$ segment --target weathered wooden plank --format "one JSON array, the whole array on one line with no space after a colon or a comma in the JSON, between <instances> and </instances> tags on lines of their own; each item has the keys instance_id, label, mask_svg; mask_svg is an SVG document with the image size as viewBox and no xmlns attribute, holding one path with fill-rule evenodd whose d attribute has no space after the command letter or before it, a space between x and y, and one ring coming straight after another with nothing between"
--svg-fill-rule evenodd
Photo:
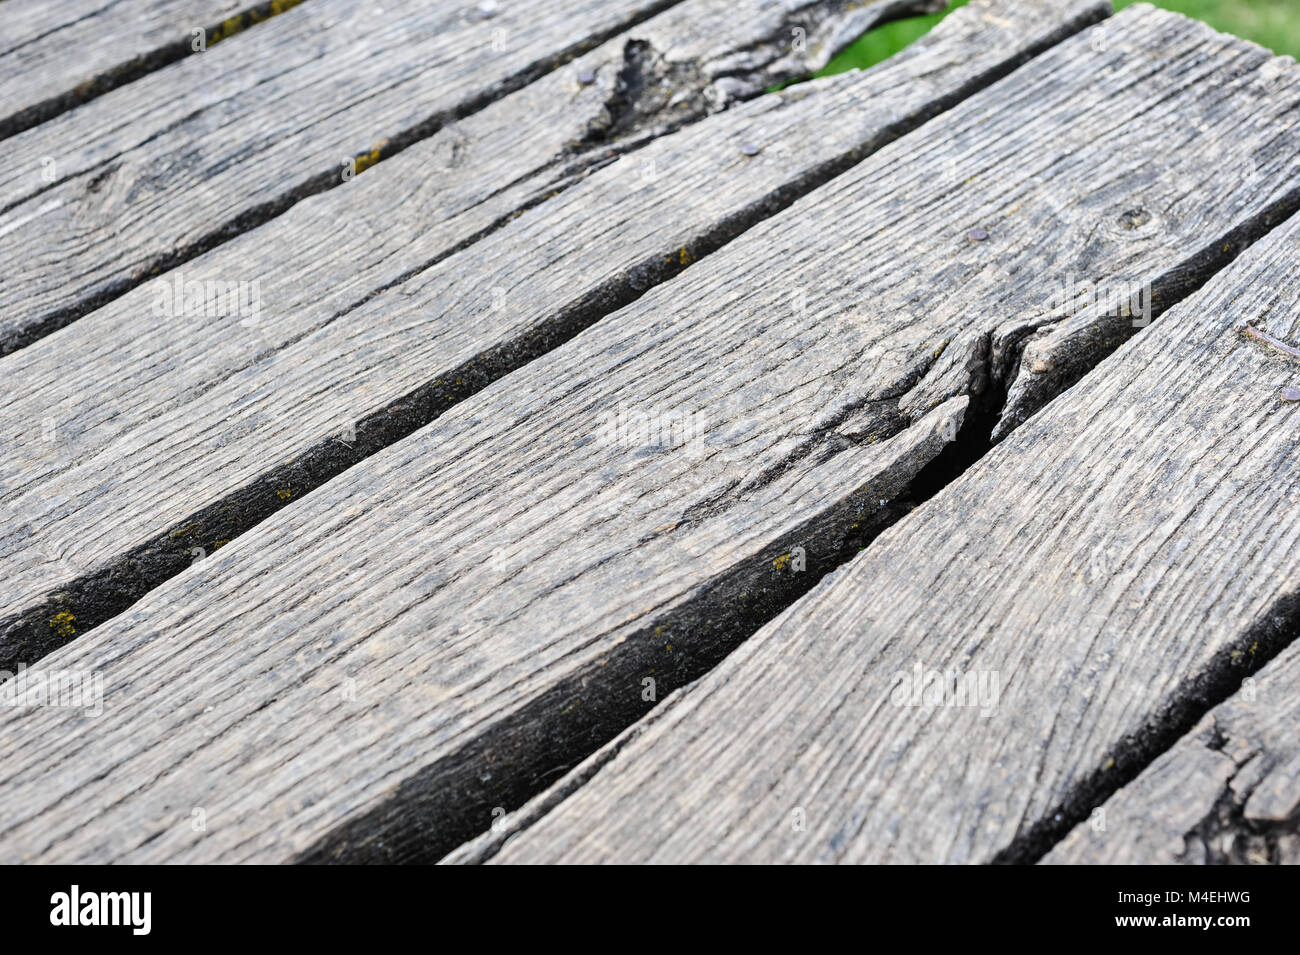
<instances>
[{"instance_id":1,"label":"weathered wooden plank","mask_svg":"<svg viewBox=\"0 0 1300 955\"><path fill-rule=\"evenodd\" d=\"M1192 731L1093 812L1042 860L1047 864L1149 864L1300 863L1300 692L1300 645L1293 644L1256 676L1245 680L1240 691L1211 710Z\"/></svg>"},{"instance_id":2,"label":"weathered wooden plank","mask_svg":"<svg viewBox=\"0 0 1300 955\"><path fill-rule=\"evenodd\" d=\"M678 277L298 502L144 599L134 609L49 657L47 666L102 670L108 695L98 720L47 707L1 723L7 823L0 844L10 858L148 860L426 858L469 827L485 827L492 807L512 805L645 709L650 678L662 692L695 675L764 617L898 509L915 475L949 441L980 380L981 324L1041 292L994 274L1005 261L1039 277L1078 267L1083 255L1107 274L1145 273L1182 263L1176 252L1267 212L1268 180L1245 187L1217 181L1167 215L1159 243L1121 240L1078 247L1059 231L1016 232L998 213L1043 204L1064 158L1120 198L1126 173L1200 169L1195 151L1162 152L1155 171L1133 146L1150 138L1176 145L1193 115L1213 118L1282 181L1296 169L1300 144L1273 136L1268 150L1230 122L1252 103L1248 79L1269 57L1178 17L1140 8L1077 38L872 157ZM961 158L961 188L941 173L945 146ZM1036 109L1032 141L1017 135L1027 103ZM779 143L765 140L757 157L780 157ZM194 808L206 812L203 832L190 825ZM694 414L708 417L697 441Z\"/></svg>"},{"instance_id":3,"label":"weathered wooden plank","mask_svg":"<svg viewBox=\"0 0 1300 955\"><path fill-rule=\"evenodd\" d=\"M644 65L638 87L657 74L653 62L674 62L673 72L709 75L722 69L730 83L747 82L737 59L768 76L771 53L752 53L786 34L788 11L766 0L747 7L711 0L674 8L562 71L501 101L341 189L315 199L163 280L260 282L261 313L209 316L155 306L155 286L145 286L50 338L0 361L0 373L22 386L0 417L7 453L0 463L0 493L12 512L0 557L0 669L12 669L124 608L139 595L356 461L426 423L456 400L547 349L962 95L1009 70L1028 50L1080 22L1070 5L1037 8L1018 40L1009 21L991 23L971 13L880 71L786 92L628 158L455 256L451 252L561 186L570 170L569 144L603 119L629 58ZM685 92L708 95L710 85L676 82L672 106L658 111L656 97L619 101L639 122L614 122L625 135L598 146L597 157L695 110ZM345 238L323 240L340 220L355 223ZM589 96L576 77L585 72L603 77ZM743 154L747 135L765 144L762 157ZM691 54L704 35L713 53L702 60Z\"/></svg>"},{"instance_id":4,"label":"weathered wooden plank","mask_svg":"<svg viewBox=\"0 0 1300 955\"><path fill-rule=\"evenodd\" d=\"M1201 269L1191 269L1148 287L1100 286L1097 276L1085 273L1062 277L1060 294L1031 313L1009 317L994 333L991 346L995 355L1007 355L1007 397L1001 416L991 433L994 441L1000 440L1055 396L1071 386L1122 343L1197 286ZM1257 157L1249 153L1224 151L1223 139L1209 134L1198 141L1197 148L1211 151L1232 176L1249 182L1260 176ZM1287 77L1295 61L1283 56L1265 65L1253 82L1260 98L1279 101L1290 95ZM1140 234L1159 228L1159 209L1134 208L1109 225ZM1064 202L1055 211L1058 216L1075 220L1084 210L1079 204ZM1192 191L1199 184L1191 181L1176 184L1179 190ZM1206 260L1221 258L1215 249L1205 249Z\"/></svg>"},{"instance_id":5,"label":"weathered wooden plank","mask_svg":"<svg viewBox=\"0 0 1300 955\"><path fill-rule=\"evenodd\" d=\"M453 120L483 107L639 20L671 5L671 0L583 0L485 5L476 0L312 0L197 56L190 56L6 142L15 173L0 186L0 275L0 353L8 352L70 321L154 274L272 217L303 197L325 190Z\"/></svg>"},{"instance_id":6,"label":"weathered wooden plank","mask_svg":"<svg viewBox=\"0 0 1300 955\"><path fill-rule=\"evenodd\" d=\"M887 442L850 444L829 468L779 470L808 434L815 444L892 428L891 395L862 408L850 357L867 346L848 322L790 323L791 288L833 270L884 261L867 203L892 218L905 193L891 173L919 147L898 145L891 163L865 166L797 212L793 209L716 265L686 270L672 290L600 322L572 356L567 346L446 413L433 427L348 471L192 568L123 615L49 658L52 667L105 669L105 710L99 720L48 707L0 722L5 858L321 858L339 847L315 845L345 820L367 821L396 791L421 793L432 772L434 803L395 816L400 832L343 850L435 856L484 824L487 808L534 788L533 776L594 747L645 709L640 678L649 664L665 690L714 660L746 615L761 615L829 555L781 561L771 542L834 511L824 540L864 534L955 429L966 396L947 401ZM807 132L794 118L805 112L857 148L898 117L888 100L911 100L914 70L949 95L953 76L970 78L1097 16L1096 5L1056 2L1023 6L1021 28L983 2L959 13L905 65L754 104L753 124L789 112L785 136L763 138L758 156L744 156L746 113L734 109L707 122L731 133L728 164L746 160L746 182L793 165ZM652 453L637 432L600 436L606 411L655 411L656 394L714 416L706 453ZM513 243L475 261L512 263L511 249L528 248L553 267L520 286L509 301L528 301L599 267L624 270L602 246L566 257L530 242L526 213ZM751 439L751 401L787 375L810 405L781 398ZM973 141L998 103L986 103L921 143ZM589 179L593 189L636 192L641 167L625 159ZM701 155L699 126L645 148L636 158ZM553 223L576 234L613 225L584 202ZM748 460L756 480L744 508L727 508L739 460ZM718 518L669 532L690 502L715 502ZM206 836L187 823L172 830L167 805L205 809ZM732 281L754 254L772 262L766 286ZM278 555L277 568L293 567L315 596L300 595L259 562ZM1050 72L1023 95L1077 96ZM26 769L22 736L43 738L44 770ZM690 195L724 199L710 171L685 183ZM419 314L474 314L485 301L448 309L444 301L425 299ZM970 273L984 266L961 233L950 239ZM647 215L623 219L650 227L677 208L657 200ZM119 800L96 788L158 778ZM826 103L839 103L863 125L846 132ZM932 212L922 243L953 227ZM656 629L670 624L692 631L684 644ZM574 681L590 695L590 706L571 706ZM842 216L858 224L836 237L827 226ZM771 555L742 566L735 549ZM208 639L212 625L233 626L228 638ZM803 507L789 513L783 502L792 490ZM931 170L917 169L918 189L931 181ZM226 586L235 602L215 606Z\"/></svg>"},{"instance_id":7,"label":"weathered wooden plank","mask_svg":"<svg viewBox=\"0 0 1300 955\"><path fill-rule=\"evenodd\" d=\"M558 807L508 842L509 828L458 853L460 860L972 862L1031 857L1136 767L1140 767L1296 633L1300 564L1297 486L1291 474L1300 410L1280 398L1298 368L1240 333L1240 321L1292 341L1300 330L1300 283L1294 270L1300 232L1300 217L1280 228L1014 433L987 457L760 632L621 750ZM1295 810L1272 784L1293 783L1295 691L1285 664L1260 682L1259 703L1230 702L1107 811L1104 839L1080 830L1060 851L1062 860L1133 861L1149 850L1165 857L1216 810L1225 785L1250 791L1261 817Z\"/></svg>"},{"instance_id":8,"label":"weathered wooden plank","mask_svg":"<svg viewBox=\"0 0 1300 955\"><path fill-rule=\"evenodd\" d=\"M5 101L0 110L0 138L18 132L206 46L215 43L296 5L300 0L116 0L8 0L0 12L0 88L5 89Z\"/></svg>"},{"instance_id":9,"label":"weathered wooden plank","mask_svg":"<svg viewBox=\"0 0 1300 955\"><path fill-rule=\"evenodd\" d=\"M1294 337L1300 327L1300 285L1293 272L1300 245L1300 219L1294 219L1248 253L1201 294L1177 309L1142 342L1096 374L1105 382L1136 368L1141 356L1164 352L1176 355L1187 386L1172 382L1178 403L1167 427L1192 437L1191 446L1235 462L1233 469L1215 478L1218 486L1259 505L1245 507L1220 530L1202 519L1188 522L1187 547L1234 555L1226 597L1249 590L1249 602L1234 608L1237 618L1222 615L1220 646L1231 646L1212 682L1235 693L1209 711L1184 737L1097 808L1042 860L1048 864L1300 863L1300 671L1300 644L1293 643L1257 674L1235 682L1234 671L1254 669L1280 643L1294 638L1300 567L1285 545L1298 492L1286 476L1295 438L1285 430L1296 414L1270 386L1294 386L1296 365L1239 323L1278 339ZM1218 416L1221 408L1233 410L1234 418L1202 433L1203 423ZM1238 452L1219 437L1229 427L1241 435ZM1264 620L1273 640L1255 640ZM1203 380L1186 373L1184 365L1198 365ZM1200 497L1223 492L1191 485Z\"/></svg>"}]
</instances>

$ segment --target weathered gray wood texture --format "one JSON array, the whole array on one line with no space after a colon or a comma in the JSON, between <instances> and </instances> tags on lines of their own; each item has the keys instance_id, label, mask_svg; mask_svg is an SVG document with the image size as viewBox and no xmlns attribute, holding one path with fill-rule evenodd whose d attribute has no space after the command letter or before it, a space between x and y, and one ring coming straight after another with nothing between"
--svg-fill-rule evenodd
<instances>
[{"instance_id":1,"label":"weathered gray wood texture","mask_svg":"<svg viewBox=\"0 0 1300 955\"><path fill-rule=\"evenodd\" d=\"M1070 277L1069 289L1035 312L1008 318L994 334L992 345L995 354L1014 352L1020 357L1010 365L1004 386L1008 393L1002 415L993 430L993 440L1000 440L1047 402L1068 388L1133 334L1196 286L1205 270L1223 262L1222 248L1206 247L1196 268L1171 275L1147 289L1138 288L1138 296L1150 309L1134 315L1126 308L1129 290L1100 282L1100 276L1084 272ZM1294 74L1294 59L1282 56L1267 63L1252 79L1257 96L1275 107L1259 116L1262 130L1279 122L1293 124L1295 116L1275 112L1294 94L1289 78ZM1223 165L1221 174L1246 182L1257 181L1263 174L1264 158L1249 151L1222 152L1224 138L1207 126L1197 126L1196 147L1218 155ZM1141 233L1160 228L1160 209L1134 208L1109 225ZM1179 191L1193 193L1200 185L1194 180L1180 180L1172 185ZM1077 213L1067 206L1058 211L1067 217ZM1249 125L1251 118L1243 116L1237 119Z\"/></svg>"},{"instance_id":2,"label":"weathered gray wood texture","mask_svg":"<svg viewBox=\"0 0 1300 955\"><path fill-rule=\"evenodd\" d=\"M898 142L565 345L450 410L430 427L361 463L158 589L127 612L47 658L45 666L102 669L108 696L100 719L47 708L0 722L6 812L0 850L7 858L153 859L432 858L488 823L491 808L521 802L567 761L591 751L646 709L649 678L664 692L692 677L895 512L913 477L955 434L968 400L969 372L946 401L910 364L915 354L933 355L958 323L1006 294L989 273L989 248L965 236L1023 163L998 119L1006 102L1035 101L1060 120L1095 114L1110 122L1098 164L1119 163L1112 129L1149 97L1180 98L1156 77L1148 94L1080 89L1081 43ZM998 60L1039 45L1098 12L1086 3L1025 4L1018 27L997 4L971 6L917 54L941 89L995 48ZM734 110L708 122L735 124L729 159L757 179L794 162L796 141L765 124L781 112L826 117L819 91L800 90L756 108L749 121L765 123L759 155L743 156L747 114ZM476 244L474 278L522 245L555 267L507 294L524 304L575 274L557 266L575 256L583 272L624 266L530 242L529 214L518 219L520 241L487 258ZM916 275L885 304L863 297L891 274L890 255L930 249L953 277L954 298L938 311L918 293L934 276ZM1135 46L1110 53L1121 75L1176 38L1196 45L1180 21L1139 13L1120 26ZM889 68L822 87L830 102L856 81L855 112L892 122L889 99L913 95ZM699 144L699 126L593 175L590 187L636 193L637 160ZM972 150L961 191L922 161L941 142ZM548 228L593 227L590 214L562 213L575 188L544 209ZM715 167L690 187L694 196L725 197ZM1248 213L1249 197L1225 195L1217 217ZM427 299L420 315L443 314L464 296ZM355 362L386 347L378 333L348 355ZM206 809L207 831L194 832L190 811ZM425 362L417 341L403 339L402 351ZM968 30L960 57L944 45ZM1119 246L1105 251L1117 268L1128 258ZM807 541L807 571L791 548ZM28 741L40 738L45 757L38 764ZM1025 235L1023 249L1049 244Z\"/></svg>"},{"instance_id":3,"label":"weathered gray wood texture","mask_svg":"<svg viewBox=\"0 0 1300 955\"><path fill-rule=\"evenodd\" d=\"M658 143L554 197L569 173L567 143L603 114L630 46L711 72L714 63L677 55L672 37L709 35L711 48L727 60L788 29L769 3L754 4L728 48L719 11L734 19L736 3L713 0L677 7L573 65L606 77L604 92L587 95L567 67L330 193L316 198L176 272L186 281L261 281L262 313L256 318L153 312L155 285L145 286L35 345L0 360L0 373L21 385L13 401L0 411L0 494L11 515L0 548L0 670L27 661L124 608L142 593L375 450L428 422L451 403L547 349L949 103L1011 68L1027 51L1096 14L1095 3L1062 2L1030 8L1024 34L969 13L881 70L787 91ZM546 195L550 200L475 243L470 242ZM357 226L336 242L328 238L336 222L356 216ZM637 105L646 122L626 128L630 136L653 128L654 110ZM743 150L750 138L765 151L751 158Z\"/></svg>"},{"instance_id":4,"label":"weathered gray wood texture","mask_svg":"<svg viewBox=\"0 0 1300 955\"><path fill-rule=\"evenodd\" d=\"M0 275L0 354L25 344L167 267L275 215L294 201L332 186L456 118L480 108L669 4L667 0L550 0L546 3L502 4L487 18L476 0L311 0L196 56L190 56L6 142L14 172L0 187ZM47 182L47 159L54 159L55 183Z\"/></svg>"},{"instance_id":5,"label":"weathered gray wood texture","mask_svg":"<svg viewBox=\"0 0 1300 955\"><path fill-rule=\"evenodd\" d=\"M211 45L298 4L301 0L49 0L7 0L0 12L0 89L4 89L4 101L0 108L0 138L15 133L189 54L199 45Z\"/></svg>"},{"instance_id":6,"label":"weathered gray wood texture","mask_svg":"<svg viewBox=\"0 0 1300 955\"><path fill-rule=\"evenodd\" d=\"M1300 219L1292 219L1043 410L969 471L778 618L687 692L558 807L504 845L499 861L693 861L980 862L1035 854L1067 820L1086 814L1116 782L1168 746L1197 716L1296 635L1300 594L1300 528L1294 518L1300 493L1293 474L1300 410L1280 395L1300 377L1300 365L1245 337L1235 326L1244 320L1286 341L1300 334ZM1172 844L1210 815L1229 780L1265 814L1295 811L1296 701L1293 666L1261 680L1257 703L1233 702L1114 802L1103 838L1077 834L1061 850L1062 858L1131 861L1149 851L1168 859ZM963 706L951 690L913 695L917 670L979 679L991 691ZM495 844L484 839L457 858L490 856ZM1219 723L1229 742L1215 753L1214 734Z\"/></svg>"},{"instance_id":7,"label":"weathered gray wood texture","mask_svg":"<svg viewBox=\"0 0 1300 955\"><path fill-rule=\"evenodd\" d=\"M1224 529L1201 518L1189 523L1191 547L1199 551L1208 544L1231 559L1214 574L1204 569L1206 583L1227 575L1226 597L1240 601L1240 590L1251 596L1233 608L1240 616L1223 620L1231 663L1250 666L1269 648L1248 638L1270 616L1282 640L1295 637L1300 575L1290 518L1300 494L1287 478L1295 445L1295 406L1277 403L1277 385L1295 387L1300 365L1251 338L1232 337L1229 326L1243 320L1277 338L1293 342L1300 331L1300 285L1293 268L1300 249L1300 220L1293 220L1250 252L1202 294L1175 311L1120 361L1103 366L1106 380L1136 369L1141 355L1176 354L1182 378L1168 382L1177 402L1168 426L1187 434L1189 447L1236 465L1196 492L1203 500L1226 489L1238 499L1237 514L1217 516ZM1048 863L1163 864L1182 863L1300 863L1300 643L1293 643L1257 674L1244 679L1229 698L1212 709L1195 728L1092 813L1042 860ZM1237 448L1222 440L1228 430L1238 433ZM1208 434L1200 431L1207 418L1218 423Z\"/></svg>"},{"instance_id":8,"label":"weathered gray wood texture","mask_svg":"<svg viewBox=\"0 0 1300 955\"><path fill-rule=\"evenodd\" d=\"M1228 700L1212 709L1191 732L1095 811L1042 859L1045 864L1300 864L1300 692L1300 645L1293 644Z\"/></svg>"}]
</instances>

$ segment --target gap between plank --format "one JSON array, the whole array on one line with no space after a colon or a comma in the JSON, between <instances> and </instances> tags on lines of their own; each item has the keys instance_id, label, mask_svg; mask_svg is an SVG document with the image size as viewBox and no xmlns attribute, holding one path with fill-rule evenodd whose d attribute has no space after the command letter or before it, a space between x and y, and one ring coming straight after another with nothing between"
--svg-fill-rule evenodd
<instances>
[{"instance_id":1,"label":"gap between plank","mask_svg":"<svg viewBox=\"0 0 1300 955\"><path fill-rule=\"evenodd\" d=\"M1077 826L1086 822L1092 811L1133 781L1195 728L1202 717L1240 691L1242 679L1254 676L1300 637L1300 593L1280 597L1260 623L1250 629L1237 641L1218 652L1203 674L1183 680L1176 691L1178 703L1153 717L1132 736L1119 741L1114 750L1115 766L1110 771L1096 770L1067 796L1056 812L1032 826L994 857L993 864L1037 864Z\"/></svg>"}]
</instances>

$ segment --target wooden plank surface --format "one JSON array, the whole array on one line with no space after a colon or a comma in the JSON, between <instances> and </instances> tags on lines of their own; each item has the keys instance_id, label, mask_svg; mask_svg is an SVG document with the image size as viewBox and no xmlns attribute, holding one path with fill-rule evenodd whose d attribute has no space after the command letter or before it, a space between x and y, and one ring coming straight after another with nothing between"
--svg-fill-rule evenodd
<instances>
[{"instance_id":1,"label":"wooden plank surface","mask_svg":"<svg viewBox=\"0 0 1300 955\"><path fill-rule=\"evenodd\" d=\"M669 0L555 0L542 4L501 4L490 17L475 0L312 0L197 56L190 56L6 142L16 174L0 185L0 275L0 353L8 352L68 322L157 273L273 216L295 201L333 186L454 119L481 108L630 25L670 5ZM53 159L53 182L48 182L46 159Z\"/></svg>"},{"instance_id":2,"label":"wooden plank surface","mask_svg":"<svg viewBox=\"0 0 1300 955\"><path fill-rule=\"evenodd\" d=\"M1188 735L1154 761L1142 774L1097 808L1042 860L1045 864L1300 864L1300 692L1300 645L1293 644L1257 675L1246 679L1237 693L1211 710Z\"/></svg>"},{"instance_id":3,"label":"wooden plank surface","mask_svg":"<svg viewBox=\"0 0 1300 955\"><path fill-rule=\"evenodd\" d=\"M1300 527L1294 518L1299 493L1291 473L1300 411L1282 392L1297 383L1298 364L1241 332L1239 322L1290 342L1300 333L1300 284L1293 267L1300 247L1300 218L1292 218L1023 426L993 452L756 635L657 718L559 806L503 846L499 861L973 862L1032 857L1177 736L1295 635L1300 587ZM1256 701L1237 696L1112 803L1101 837L1081 828L1058 852L1060 861L1172 861L1172 849L1206 861L1205 847L1173 845L1207 819L1217 851L1213 814L1228 788L1264 817L1291 819L1295 806L1294 663L1259 678ZM487 857L502 840L500 834L461 853L462 860ZM1246 840L1238 848L1249 856L1268 840Z\"/></svg>"},{"instance_id":4,"label":"wooden plank surface","mask_svg":"<svg viewBox=\"0 0 1300 955\"><path fill-rule=\"evenodd\" d=\"M0 86L6 93L0 112L0 137L9 136L189 54L198 46L213 44L298 4L298 0L27 0L7 0L0 12Z\"/></svg>"},{"instance_id":5,"label":"wooden plank surface","mask_svg":"<svg viewBox=\"0 0 1300 955\"><path fill-rule=\"evenodd\" d=\"M907 356L934 353L956 323L1003 302L1007 287L988 273L988 247L967 237L971 220L1001 206L1009 182L1031 183L1019 143L1003 134L1010 103L1033 102L1060 121L1095 115L1104 142L1052 137L1053 149L1090 152L1100 169L1119 168L1116 127L1149 101L1184 101L1207 102L1203 90L1157 70L1142 93L1129 80L1147 72L1153 48L1206 61L1206 34L1181 21L1140 11L1118 25L1133 45L1110 52L1118 86L1083 92L1088 43L1074 42L899 141L569 343L445 413L435 424L351 469L163 586L121 616L50 656L43 666L101 671L107 693L102 717L45 708L0 723L6 798L1 850L8 858L172 860L374 857L432 858L487 822L490 808L524 798L567 760L594 748L645 709L648 676L665 692L699 671L823 567L885 520L915 474L956 434L971 377L946 401L916 378ZM997 5L977 4L947 23L976 30L1007 59L1098 12L1086 3L1031 4L1018 30ZM937 250L961 290L939 315L915 297L925 275L892 293L913 308L866 313L860 304L902 247ZM936 175L936 142L970 149L961 191ZM767 137L748 169L747 179L788 161L794 147ZM755 116L806 110L823 119L820 94L800 90ZM628 189L631 163L624 159L591 178L593 188ZM1214 219L1249 214L1250 196L1220 190ZM708 415L703 440L672 441L685 411ZM620 408L654 417L654 435L618 420ZM539 295L568 274L554 268L520 291ZM1151 252L1115 247L1103 253L1115 268ZM888 69L858 79L858 112L875 78L892 86ZM951 60L939 37L928 46L932 69ZM703 126L647 147L671 152ZM737 271L761 275L764 284L737 290ZM905 227L897 213L904 205L923 211ZM808 539L807 569L789 545ZM1042 236L1024 235L1022 250L1046 247ZM197 807L208 821L201 833L188 822ZM841 288L826 286L828 273L851 277ZM39 766L27 740L44 740ZM1206 227L1190 216L1170 228ZM1145 125L1163 133L1157 109ZM920 311L933 323L912 332ZM743 120L734 110L710 123Z\"/></svg>"},{"instance_id":6,"label":"wooden plank surface","mask_svg":"<svg viewBox=\"0 0 1300 955\"><path fill-rule=\"evenodd\" d=\"M1007 318L993 334L991 346L995 355L1010 353L1020 356L1012 362L1005 386L1007 394L1001 415L992 432L994 442L1002 439L1041 407L1076 382L1125 341L1198 286L1204 267L1170 275L1145 287L1141 281L1128 288L1100 283L1095 275L1084 273L1060 278L1058 294L1033 312ZM1197 146L1218 157L1222 174L1247 183L1261 176L1260 158L1248 152L1224 151L1221 138L1211 135L1200 138ZM1278 58L1265 65L1253 79L1255 94L1264 101L1283 102L1290 94L1290 58ZM1125 212L1109 225L1141 234L1160 227L1158 209L1136 208ZM1064 202L1053 211L1058 215L1075 221L1082 211L1079 204ZM1203 249L1203 266L1212 267L1220 249ZM1175 184L1179 191L1193 192L1200 185L1192 180ZM1262 119L1265 126L1278 122L1277 116ZM1295 119L1288 117L1282 121L1289 125Z\"/></svg>"},{"instance_id":7,"label":"wooden plank surface","mask_svg":"<svg viewBox=\"0 0 1300 955\"><path fill-rule=\"evenodd\" d=\"M567 142L602 114L629 44L664 51L679 63L714 64L679 55L671 36L707 37L720 62L786 30L769 0L738 18L736 4L711 1L680 6L575 64L611 83L563 120L544 101L571 103L580 84L566 70L521 91L340 189L315 199L174 274L187 283L256 278L264 304L260 314L212 317L153 310L156 286L146 286L38 344L2 359L0 370L23 387L0 415L7 453L0 465L0 487L11 513L0 563L0 669L12 669L118 612L144 592L357 461L427 422L455 401L564 339L950 102L1012 67L1024 51L1049 40L1073 5L1038 7L1018 41L1013 25L969 14L881 70L782 93L655 144L586 180L455 255L449 254L559 187L569 172ZM346 241L329 241L335 222L364 214ZM638 106L645 123L625 127L628 135L646 136L658 114ZM741 27L732 35L713 27L722 14ZM749 137L763 144L761 156L743 153ZM445 176L428 176L430 164L450 165ZM524 131L537 133L525 146L512 143Z\"/></svg>"}]
</instances>

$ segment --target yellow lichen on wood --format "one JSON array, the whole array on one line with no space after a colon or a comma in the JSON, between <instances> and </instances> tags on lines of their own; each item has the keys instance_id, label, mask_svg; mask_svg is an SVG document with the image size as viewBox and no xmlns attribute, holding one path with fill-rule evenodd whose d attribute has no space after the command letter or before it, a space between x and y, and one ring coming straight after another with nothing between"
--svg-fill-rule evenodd
<instances>
[{"instance_id":1,"label":"yellow lichen on wood","mask_svg":"<svg viewBox=\"0 0 1300 955\"><path fill-rule=\"evenodd\" d=\"M355 172L359 174L371 166L380 161L383 148L387 143L386 138L378 143L368 152L357 155L354 162L355 168Z\"/></svg>"},{"instance_id":2,"label":"yellow lichen on wood","mask_svg":"<svg viewBox=\"0 0 1300 955\"><path fill-rule=\"evenodd\" d=\"M211 46L270 18L285 12L300 4L304 0L273 0L268 7L256 9L227 18L220 26L211 31L212 35L207 41L207 45Z\"/></svg>"},{"instance_id":3,"label":"yellow lichen on wood","mask_svg":"<svg viewBox=\"0 0 1300 955\"><path fill-rule=\"evenodd\" d=\"M58 636L66 638L76 635L75 621L76 617L70 612L65 610L58 613L51 619L49 625L55 631Z\"/></svg>"}]
</instances>

